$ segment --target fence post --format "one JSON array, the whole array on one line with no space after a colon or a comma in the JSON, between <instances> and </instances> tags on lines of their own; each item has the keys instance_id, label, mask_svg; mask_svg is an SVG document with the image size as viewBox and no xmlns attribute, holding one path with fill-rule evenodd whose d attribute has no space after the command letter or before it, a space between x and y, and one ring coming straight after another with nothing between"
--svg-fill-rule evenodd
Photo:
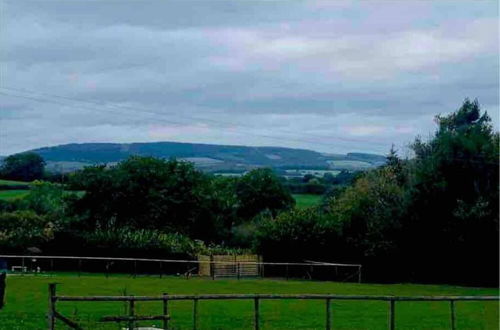
<instances>
[{"instance_id":1,"label":"fence post","mask_svg":"<svg viewBox=\"0 0 500 330\"><path fill-rule=\"evenodd\" d=\"M389 321L389 329L391 330L395 330L395 300L391 298L390 301Z\"/></svg>"},{"instance_id":2,"label":"fence post","mask_svg":"<svg viewBox=\"0 0 500 330\"><path fill-rule=\"evenodd\" d=\"M135 315L135 300L132 298L129 303L129 316L132 317ZM128 323L128 328L131 330L133 330L135 326L135 323L133 319L130 319Z\"/></svg>"},{"instance_id":3,"label":"fence post","mask_svg":"<svg viewBox=\"0 0 500 330\"><path fill-rule=\"evenodd\" d=\"M238 281L240 278L240 263L238 262L236 266L237 276Z\"/></svg>"},{"instance_id":4,"label":"fence post","mask_svg":"<svg viewBox=\"0 0 500 330\"><path fill-rule=\"evenodd\" d=\"M55 304L56 302L54 297L56 296L56 283L50 283L48 289L48 298L49 308L47 317L48 327L49 330L54 330L55 328L55 318L56 308Z\"/></svg>"},{"instance_id":5,"label":"fence post","mask_svg":"<svg viewBox=\"0 0 500 330\"><path fill-rule=\"evenodd\" d=\"M326 300L326 330L331 330L332 323L331 322L331 300L332 299L328 298Z\"/></svg>"},{"instance_id":6,"label":"fence post","mask_svg":"<svg viewBox=\"0 0 500 330\"><path fill-rule=\"evenodd\" d=\"M198 310L198 299L195 298L193 301L193 330L196 330L197 328Z\"/></svg>"},{"instance_id":7,"label":"fence post","mask_svg":"<svg viewBox=\"0 0 500 330\"><path fill-rule=\"evenodd\" d=\"M258 258L260 265L260 275L262 278L265 276L264 269L265 271L265 267L263 263L263 259L262 256L259 256Z\"/></svg>"},{"instance_id":8,"label":"fence post","mask_svg":"<svg viewBox=\"0 0 500 330\"><path fill-rule=\"evenodd\" d=\"M453 300L450 300L450 304L451 320L451 329L454 330L456 329L456 326L455 321L456 323L455 316L455 304Z\"/></svg>"},{"instance_id":9,"label":"fence post","mask_svg":"<svg viewBox=\"0 0 500 330\"><path fill-rule=\"evenodd\" d=\"M3 272L1 273L0 274L0 309L2 309L4 305L4 301L6 286L6 274L7 273Z\"/></svg>"},{"instance_id":10,"label":"fence post","mask_svg":"<svg viewBox=\"0 0 500 330\"><path fill-rule=\"evenodd\" d=\"M168 316L168 293L163 293L163 314L165 317ZM168 318L164 318L163 321L163 327L164 329L168 329Z\"/></svg>"},{"instance_id":11,"label":"fence post","mask_svg":"<svg viewBox=\"0 0 500 330\"><path fill-rule=\"evenodd\" d=\"M361 283L362 277L362 268L361 264L358 268L358 283Z\"/></svg>"},{"instance_id":12,"label":"fence post","mask_svg":"<svg viewBox=\"0 0 500 330\"><path fill-rule=\"evenodd\" d=\"M210 257L210 270L213 281L215 278L215 274L214 263L214 259L212 254Z\"/></svg>"},{"instance_id":13,"label":"fence post","mask_svg":"<svg viewBox=\"0 0 500 330\"><path fill-rule=\"evenodd\" d=\"M259 323L259 299L260 298L256 297L254 299L254 328L255 330L259 330L260 326Z\"/></svg>"},{"instance_id":14,"label":"fence post","mask_svg":"<svg viewBox=\"0 0 500 330\"><path fill-rule=\"evenodd\" d=\"M106 269L106 273L105 275L107 279L109 276L109 262L106 262L105 269Z\"/></svg>"}]
</instances>

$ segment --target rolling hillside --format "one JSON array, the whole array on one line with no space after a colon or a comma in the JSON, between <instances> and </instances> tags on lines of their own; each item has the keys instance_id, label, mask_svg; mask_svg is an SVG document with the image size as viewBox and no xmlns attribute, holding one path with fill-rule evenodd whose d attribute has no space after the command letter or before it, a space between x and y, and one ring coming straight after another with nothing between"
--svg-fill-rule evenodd
<instances>
[{"instance_id":1,"label":"rolling hillside","mask_svg":"<svg viewBox=\"0 0 500 330\"><path fill-rule=\"evenodd\" d=\"M255 167L268 166L278 169L346 169L350 170L365 169L380 165L385 161L384 156L358 153L350 153L346 155L334 154L325 154L310 150L276 147L258 147L166 142L156 142L152 143L131 143L127 144L107 143L89 143L61 145L30 150L39 154L46 160L48 168L60 171L71 171L92 164L112 164L127 158L132 155L149 156L164 158L173 158L182 159L194 162L198 167L211 172L241 172Z\"/></svg>"}]
</instances>

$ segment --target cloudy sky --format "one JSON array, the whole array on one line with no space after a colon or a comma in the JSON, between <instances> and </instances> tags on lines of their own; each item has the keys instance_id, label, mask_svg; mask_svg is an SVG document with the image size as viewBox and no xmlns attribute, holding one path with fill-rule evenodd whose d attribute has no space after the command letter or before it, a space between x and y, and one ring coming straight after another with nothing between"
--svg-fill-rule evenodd
<instances>
[{"instance_id":1,"label":"cloudy sky","mask_svg":"<svg viewBox=\"0 0 500 330\"><path fill-rule=\"evenodd\" d=\"M4 155L37 147L76 142L127 142L172 141L297 147L339 153L354 151L386 153L392 143L403 147L417 135L428 136L434 129L433 116L455 110L465 97L476 98L499 125L499 38L497 1L324 1L105 1L5 1L1 2L0 33L0 154Z\"/></svg>"}]
</instances>

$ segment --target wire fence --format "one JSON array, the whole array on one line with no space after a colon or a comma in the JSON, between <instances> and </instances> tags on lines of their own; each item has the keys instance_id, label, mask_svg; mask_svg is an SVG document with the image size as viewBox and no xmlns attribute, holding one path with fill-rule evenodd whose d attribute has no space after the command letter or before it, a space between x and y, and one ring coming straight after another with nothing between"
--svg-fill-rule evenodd
<instances>
[{"instance_id":1,"label":"wire fence","mask_svg":"<svg viewBox=\"0 0 500 330\"><path fill-rule=\"evenodd\" d=\"M22 255L0 255L0 268L10 273L25 275L30 273L34 276L59 272L71 272L78 276L87 273L99 273L107 277L116 274L128 274L133 277L149 275L162 277L169 275L183 276L187 278L195 276L209 276L213 279L224 277L244 278L255 277L270 277L288 279L302 279L361 282L362 278L362 264L329 263L317 261L297 262L272 262L232 260L222 261L212 258L201 258L197 260L163 259L123 258L76 256L44 256Z\"/></svg>"}]
</instances>

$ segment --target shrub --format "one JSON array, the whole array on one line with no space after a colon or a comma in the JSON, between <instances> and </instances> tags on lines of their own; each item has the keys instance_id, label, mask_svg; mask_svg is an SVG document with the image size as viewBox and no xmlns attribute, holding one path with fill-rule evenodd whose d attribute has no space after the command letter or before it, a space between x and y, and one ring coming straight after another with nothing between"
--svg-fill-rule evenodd
<instances>
[{"instance_id":1,"label":"shrub","mask_svg":"<svg viewBox=\"0 0 500 330\"><path fill-rule=\"evenodd\" d=\"M54 224L43 216L38 215L32 211L16 211L12 212L8 212L0 213L0 245L4 250L17 251L21 251L32 246L38 246L53 239L55 232L55 228Z\"/></svg>"}]
</instances>

